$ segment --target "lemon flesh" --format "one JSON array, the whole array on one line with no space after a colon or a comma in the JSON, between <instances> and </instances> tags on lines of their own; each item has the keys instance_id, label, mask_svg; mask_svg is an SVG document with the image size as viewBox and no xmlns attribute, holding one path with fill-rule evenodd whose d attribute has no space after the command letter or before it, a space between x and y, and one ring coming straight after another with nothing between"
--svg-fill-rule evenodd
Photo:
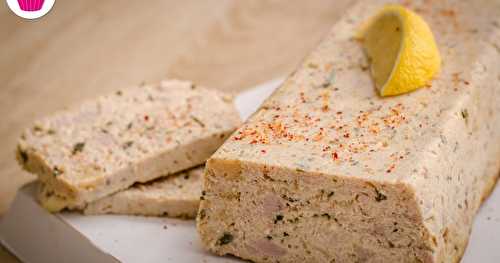
<instances>
[{"instance_id":1,"label":"lemon flesh","mask_svg":"<svg viewBox=\"0 0 500 263\"><path fill-rule=\"evenodd\" d=\"M381 96L393 96L413 91L426 85L439 72L441 61L440 55L432 33L429 27L422 18L413 12L399 5L387 5L379 13L369 20L362 30L361 35L363 42L365 51L371 61L371 71L375 85Z\"/></svg>"}]
</instances>

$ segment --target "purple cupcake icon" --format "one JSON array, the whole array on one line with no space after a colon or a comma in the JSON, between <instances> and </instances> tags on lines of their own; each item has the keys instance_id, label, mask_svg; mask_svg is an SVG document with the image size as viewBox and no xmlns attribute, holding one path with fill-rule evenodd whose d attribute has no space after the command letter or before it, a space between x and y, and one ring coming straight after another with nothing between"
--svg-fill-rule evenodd
<instances>
[{"instance_id":1,"label":"purple cupcake icon","mask_svg":"<svg viewBox=\"0 0 500 263\"><path fill-rule=\"evenodd\" d=\"M38 11L43 7L44 1L45 0L17 0L21 9L21 10L30 12L34 11Z\"/></svg>"}]
</instances>

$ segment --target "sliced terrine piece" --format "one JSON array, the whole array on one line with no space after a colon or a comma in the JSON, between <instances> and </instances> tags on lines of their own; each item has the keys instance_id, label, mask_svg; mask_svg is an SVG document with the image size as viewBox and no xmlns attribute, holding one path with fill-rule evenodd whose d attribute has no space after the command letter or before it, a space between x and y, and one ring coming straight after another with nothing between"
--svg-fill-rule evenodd
<instances>
[{"instance_id":1,"label":"sliced terrine piece","mask_svg":"<svg viewBox=\"0 0 500 263\"><path fill-rule=\"evenodd\" d=\"M187 219L195 218L197 213L200 200L204 167L202 166L165 177L146 183L138 183L129 188L116 193L93 202L88 205L84 211L85 214L122 214L152 216L158 216L179 217Z\"/></svg>"},{"instance_id":2,"label":"sliced terrine piece","mask_svg":"<svg viewBox=\"0 0 500 263\"><path fill-rule=\"evenodd\" d=\"M231 99L217 91L198 86L188 81L169 80L157 85L148 85L124 90L84 103L79 107L58 113L37 122L23 133L19 141L17 155L19 163L28 171L39 175L45 197L40 201L49 211L58 211L65 208L74 209L83 209L88 203L129 187L137 182L146 182L165 175L175 173L202 164L240 124L240 119Z\"/></svg>"},{"instance_id":3,"label":"sliced terrine piece","mask_svg":"<svg viewBox=\"0 0 500 263\"><path fill-rule=\"evenodd\" d=\"M500 23L497 19L498 5L495 1L475 3L468 1L402 1L425 18L435 35L443 60L442 70L429 87L401 96L386 98L379 97L367 70L368 66L362 47L353 37L360 24L381 8L386 1L366 0L354 5L301 65L264 104L207 162L203 195L197 220L198 230L205 248L219 255L230 254L257 262L458 262L465 249L475 214L497 180L500 164L500 52Z\"/></svg>"}]
</instances>

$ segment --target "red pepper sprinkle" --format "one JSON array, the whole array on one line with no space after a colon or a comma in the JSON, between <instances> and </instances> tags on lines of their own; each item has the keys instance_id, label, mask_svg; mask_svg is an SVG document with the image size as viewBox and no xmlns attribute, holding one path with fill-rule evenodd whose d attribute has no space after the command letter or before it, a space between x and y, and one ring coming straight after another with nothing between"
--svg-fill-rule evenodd
<instances>
[{"instance_id":1,"label":"red pepper sprinkle","mask_svg":"<svg viewBox=\"0 0 500 263\"><path fill-rule=\"evenodd\" d=\"M332 156L334 160L338 160L338 156L337 152L333 152Z\"/></svg>"},{"instance_id":2,"label":"red pepper sprinkle","mask_svg":"<svg viewBox=\"0 0 500 263\"><path fill-rule=\"evenodd\" d=\"M149 116L147 115L145 115L144 118L145 121L148 121L149 120Z\"/></svg>"}]
</instances>

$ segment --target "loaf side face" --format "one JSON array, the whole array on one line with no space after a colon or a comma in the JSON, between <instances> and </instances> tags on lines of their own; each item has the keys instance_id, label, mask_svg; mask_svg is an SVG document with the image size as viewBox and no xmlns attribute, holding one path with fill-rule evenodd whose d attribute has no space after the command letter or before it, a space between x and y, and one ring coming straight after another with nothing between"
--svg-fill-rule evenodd
<instances>
[{"instance_id":1,"label":"loaf side face","mask_svg":"<svg viewBox=\"0 0 500 263\"><path fill-rule=\"evenodd\" d=\"M179 217L188 219L195 218L197 213L202 189L203 173L205 167L198 167L186 171L155 180L151 182L140 184L136 184L129 188L98 200L89 204L84 211L85 214L122 214L152 216L158 216Z\"/></svg>"},{"instance_id":2,"label":"loaf side face","mask_svg":"<svg viewBox=\"0 0 500 263\"><path fill-rule=\"evenodd\" d=\"M57 211L64 208L84 208L86 204L128 187L137 182L146 182L165 175L175 173L202 164L240 124L239 116L230 98L216 91L194 85L191 82L172 80L153 86L145 86L124 90L84 103L80 107L61 112L37 122L23 133L19 142L17 156L20 163L25 169L38 175L48 190L52 202L46 203L49 210ZM225 116L222 118L214 118L214 116Z\"/></svg>"},{"instance_id":3,"label":"loaf side face","mask_svg":"<svg viewBox=\"0 0 500 263\"><path fill-rule=\"evenodd\" d=\"M369 66L360 44L353 35L363 22L389 1L360 1L335 25L330 33L300 66L264 104L216 153L207 164L207 179L204 186L207 198L201 202L198 226L203 242L208 249L220 254L232 254L259 262L293 262L298 259L322 262L353 262L386 262L383 258L393 259L397 262L456 262L461 258L466 246L474 216L496 181L500 167L500 88L498 84L500 52L496 46L500 39L500 24L494 14L500 10L498 4L491 1L470 2L464 1L403 1L411 10L416 10L429 24L435 35L443 60L442 70L428 87L398 97L382 98L378 96L368 71ZM287 229L287 240L303 245L298 250L275 236L276 226L260 216L237 217L237 212L246 207L265 209L264 200L254 203L252 198L270 193L281 197L281 202L287 202L282 193L303 197L307 192L299 188L311 178L322 180L317 187L339 188L354 201L343 203L350 213L339 208L338 201L331 201L329 211L314 207L320 200L310 201L312 207L291 208L285 204L281 211L285 218L296 213L329 213L342 223L338 231L333 223L315 232L313 218L298 218L303 227ZM380 214L396 205L411 210L412 219L396 230L384 221L400 222L403 216L396 214ZM363 196L372 185L380 188L382 208L372 201L356 201L356 196ZM272 253L251 253L242 248L267 237L266 246L273 246ZM231 185L233 180L241 180L251 192L229 192L216 185ZM232 162L243 171L239 177L228 176L231 165L216 166L220 163ZM347 244L343 247L325 248L322 235L331 237L329 244L338 242ZM400 239L399 230L412 242L389 243L382 240ZM285 171L289 178L283 186L276 178ZM346 183L341 186L327 183L328 179ZM411 193L403 200L397 199L401 192ZM337 213L350 215L340 221ZM222 222L219 213L230 218ZM224 231L237 234L224 237ZM376 241L366 245L359 240ZM356 221L365 216L371 220ZM420 229L412 233L406 229ZM247 198L229 198L235 195Z\"/></svg>"},{"instance_id":4,"label":"loaf side face","mask_svg":"<svg viewBox=\"0 0 500 263\"><path fill-rule=\"evenodd\" d=\"M412 187L402 184L386 184L339 176L326 175L319 172L306 172L259 164L212 158L207 164L204 193L200 207L197 225L203 244L211 251L219 255L229 254L257 262L432 262L432 244L421 219Z\"/></svg>"}]
</instances>

